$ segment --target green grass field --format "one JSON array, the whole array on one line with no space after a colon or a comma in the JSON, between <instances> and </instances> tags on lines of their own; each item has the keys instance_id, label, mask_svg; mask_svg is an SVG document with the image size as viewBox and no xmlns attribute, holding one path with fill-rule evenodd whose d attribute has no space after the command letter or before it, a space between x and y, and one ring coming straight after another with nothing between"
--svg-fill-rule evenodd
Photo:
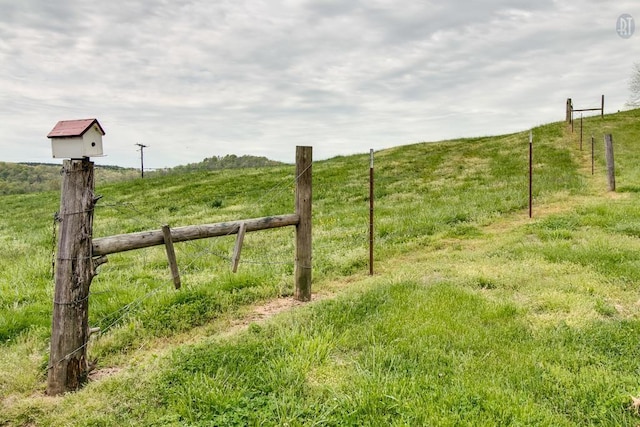
<instances>
[{"instance_id":1,"label":"green grass field","mask_svg":"<svg viewBox=\"0 0 640 427\"><path fill-rule=\"evenodd\" d=\"M54 214L60 201L58 192L1 196L4 211L0 223L0 425L105 425L436 425L637 426L640 420L632 399L640 394L640 149L640 109L585 120L584 151L563 122L534 128L534 216L528 217L528 133L395 147L376 152L376 275L368 276L369 154L333 158L314 163L313 257L314 301L267 316L254 314L275 301L286 301L293 293L294 230L290 228L247 234L238 274L230 273L229 261L236 236L175 244L184 288L174 290L163 247L113 254L91 284L90 323L103 331L92 339L87 353L96 363L95 377L80 391L60 397L45 396L53 285ZM95 212L94 237L177 226L293 213L294 166L268 168L189 173L98 185L96 192L103 196ZM618 191L607 193L603 133L614 134ZM595 175L591 175L590 133L596 137Z\"/></svg>"}]
</instances>

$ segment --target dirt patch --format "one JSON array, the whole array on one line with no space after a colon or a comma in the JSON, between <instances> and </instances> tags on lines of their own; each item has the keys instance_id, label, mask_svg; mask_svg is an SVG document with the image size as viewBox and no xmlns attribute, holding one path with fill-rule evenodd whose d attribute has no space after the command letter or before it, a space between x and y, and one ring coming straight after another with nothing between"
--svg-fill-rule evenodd
<instances>
[{"instance_id":1,"label":"dirt patch","mask_svg":"<svg viewBox=\"0 0 640 427\"><path fill-rule=\"evenodd\" d=\"M306 304L296 300L292 297L286 297L284 298L279 298L254 307L249 314L235 321L230 329L226 331L225 335L230 332L235 333L252 323L258 323L263 322L278 314Z\"/></svg>"},{"instance_id":2,"label":"dirt patch","mask_svg":"<svg viewBox=\"0 0 640 427\"><path fill-rule=\"evenodd\" d=\"M261 323L265 322L274 316L281 313L288 311L331 297L334 294L319 293L313 294L311 302L302 302L297 300L292 297L281 297L253 307L248 314L233 321L229 327L217 334L220 337L225 338L241 332L247 329L251 323Z\"/></svg>"},{"instance_id":3,"label":"dirt patch","mask_svg":"<svg viewBox=\"0 0 640 427\"><path fill-rule=\"evenodd\" d=\"M108 377L112 376L121 372L123 368L119 367L108 367L100 369L95 369L89 373L89 381L97 381L102 379Z\"/></svg>"}]
</instances>

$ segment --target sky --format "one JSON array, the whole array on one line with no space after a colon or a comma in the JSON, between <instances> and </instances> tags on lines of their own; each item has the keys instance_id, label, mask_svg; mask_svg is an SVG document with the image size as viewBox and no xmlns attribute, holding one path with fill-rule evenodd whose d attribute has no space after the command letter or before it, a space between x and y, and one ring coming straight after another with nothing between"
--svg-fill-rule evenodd
<instances>
[{"instance_id":1,"label":"sky","mask_svg":"<svg viewBox=\"0 0 640 427\"><path fill-rule=\"evenodd\" d=\"M106 132L103 143L105 157L95 158L96 163L138 168L140 160L137 144L145 144L145 168L160 168L198 162L208 157L231 154L263 156L292 164L297 144L313 146L315 160L420 142L520 132L541 124L563 120L566 98L572 98L575 108L599 107L601 94L605 94L605 113L625 109L634 62L640 62L640 29L624 38L617 31L618 18L625 13L640 22L640 3L635 0L586 0L570 1L540 0L426 1L416 0L121 0L99 1L72 0L0 0L0 161L62 163L52 157L48 133L59 120L97 118Z\"/></svg>"}]
</instances>

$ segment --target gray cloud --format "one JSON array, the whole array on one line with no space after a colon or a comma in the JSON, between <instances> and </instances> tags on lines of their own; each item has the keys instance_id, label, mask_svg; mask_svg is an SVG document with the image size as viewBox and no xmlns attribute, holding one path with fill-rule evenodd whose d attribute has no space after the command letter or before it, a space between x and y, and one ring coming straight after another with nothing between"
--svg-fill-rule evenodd
<instances>
[{"instance_id":1,"label":"gray cloud","mask_svg":"<svg viewBox=\"0 0 640 427\"><path fill-rule=\"evenodd\" d=\"M606 94L609 111L621 108L627 98L627 82L633 63L640 60L639 34L626 41L615 34L615 19L624 12L640 17L640 8L628 0L612 4L594 0L575 2L504 0L433 2L275 0L223 2L188 0L177 2L141 0L89 3L80 1L0 0L0 140L6 161L50 161L50 150L45 134L60 119L98 117L106 131L104 163L137 166L135 142L151 146L145 153L151 167L170 166L228 153L262 155L291 162L295 144L314 144L316 159L421 141L519 131L544 122L561 119L564 100L569 96L581 104L598 104L601 92Z\"/></svg>"}]
</instances>

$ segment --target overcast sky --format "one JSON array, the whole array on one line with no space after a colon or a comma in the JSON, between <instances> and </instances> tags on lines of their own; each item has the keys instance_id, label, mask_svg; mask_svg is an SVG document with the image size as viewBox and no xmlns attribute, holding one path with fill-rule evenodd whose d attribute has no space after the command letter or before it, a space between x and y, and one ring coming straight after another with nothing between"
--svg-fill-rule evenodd
<instances>
[{"instance_id":1,"label":"overcast sky","mask_svg":"<svg viewBox=\"0 0 640 427\"><path fill-rule=\"evenodd\" d=\"M599 107L601 94L605 94L605 113L625 108L633 64L640 61L640 30L625 40L615 31L619 15L628 14L640 21L640 3L636 0L531 1L527 0L442 1L398 0L262 0L127 0L93 1L71 0L0 0L0 161L54 162L47 134L58 120L97 118L105 130L104 151L107 157L96 159L96 163L138 167L137 143L145 144L145 166L156 168L201 161L207 157L230 154L262 156L293 163L296 145L313 145L315 160L417 142L516 132L563 118L566 98L573 97L575 108Z\"/></svg>"}]
</instances>

